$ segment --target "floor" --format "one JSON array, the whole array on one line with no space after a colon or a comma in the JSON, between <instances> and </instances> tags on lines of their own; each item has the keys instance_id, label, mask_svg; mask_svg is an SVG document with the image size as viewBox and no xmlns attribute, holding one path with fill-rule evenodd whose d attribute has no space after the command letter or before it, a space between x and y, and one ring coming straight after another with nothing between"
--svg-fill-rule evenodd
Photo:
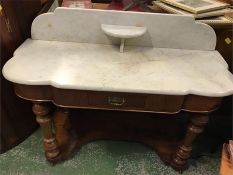
<instances>
[{"instance_id":1,"label":"floor","mask_svg":"<svg viewBox=\"0 0 233 175\"><path fill-rule=\"evenodd\" d=\"M138 143L128 142L104 141L97 141L85 145L79 150L68 160L54 166L45 161L42 148L41 131L39 128L38 130L22 143L6 153L0 155L0 174L3 175L179 175L172 169L164 165L154 151L148 147ZM203 156L197 159L191 159L189 163L190 165L189 169L182 174L185 175L218 175L220 164L220 155L217 153L210 156Z\"/></svg>"}]
</instances>

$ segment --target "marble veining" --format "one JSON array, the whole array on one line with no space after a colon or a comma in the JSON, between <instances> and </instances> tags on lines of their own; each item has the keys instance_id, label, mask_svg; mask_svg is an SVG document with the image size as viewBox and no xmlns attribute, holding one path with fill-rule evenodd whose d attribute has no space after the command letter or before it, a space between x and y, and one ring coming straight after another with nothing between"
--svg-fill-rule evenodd
<instances>
[{"instance_id":1,"label":"marble veining","mask_svg":"<svg viewBox=\"0 0 233 175\"><path fill-rule=\"evenodd\" d=\"M83 9L61 8L57 8L54 13L48 13L38 16L34 21L32 25L32 39L27 39L15 52L14 57L7 62L3 69L3 74L5 78L12 82L29 85L50 85L58 88L69 89L123 92L158 94L183 95L192 94L206 96L221 97L233 94L233 76L228 70L228 66L220 54L215 50L216 36L213 29L208 25L195 22L193 17L187 16L171 15L150 13L130 12ZM120 39L107 35L101 28L101 26L112 26L114 25L123 26L140 27L146 31L140 30L143 35L132 39L127 39L126 43L122 42L120 52L119 47ZM120 35L126 35L128 31L121 30ZM125 45L124 52L123 51L123 45Z\"/></svg>"},{"instance_id":2,"label":"marble veining","mask_svg":"<svg viewBox=\"0 0 233 175\"><path fill-rule=\"evenodd\" d=\"M49 41L27 39L16 51L13 58L6 63L3 69L3 76L10 81L21 84L32 85L51 85L58 88L69 89L104 91L127 92L158 94L182 95L191 94L216 97L221 96L225 96L233 94L233 76L228 70L227 64L222 57L217 51L206 51L178 49L161 48L126 46L124 53L120 53L118 46L112 45L50 41Z\"/></svg>"},{"instance_id":3,"label":"marble veining","mask_svg":"<svg viewBox=\"0 0 233 175\"><path fill-rule=\"evenodd\" d=\"M209 26L205 24L195 22L194 18L190 16L163 14L121 11L107 10L81 9L65 8L60 7L55 10L54 13L48 13L40 15L33 21L31 31L33 39L55 41L84 43L103 44L120 44L120 39L110 37L103 32L100 25L108 25L131 26L144 27L148 30L145 34L137 38L129 39L126 41L125 45L141 46L147 46L161 48L189 49L196 50L214 50L216 43L216 36L214 30Z\"/></svg>"}]
</instances>

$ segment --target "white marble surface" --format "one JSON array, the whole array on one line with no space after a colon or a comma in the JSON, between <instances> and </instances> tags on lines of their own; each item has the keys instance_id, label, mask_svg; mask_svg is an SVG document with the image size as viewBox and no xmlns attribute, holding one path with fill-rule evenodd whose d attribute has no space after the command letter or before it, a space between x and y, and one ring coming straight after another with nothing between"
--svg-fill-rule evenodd
<instances>
[{"instance_id":1,"label":"white marble surface","mask_svg":"<svg viewBox=\"0 0 233 175\"><path fill-rule=\"evenodd\" d=\"M109 10L79 9L65 8L56 8L55 13L48 13L38 16L34 21L32 25L32 39L56 41L101 44L119 44L120 40L106 35L101 29L101 24L110 25L131 26L146 27L147 31L143 36L136 38L127 40L125 45L148 46L162 48L192 49L195 50L214 50L216 43L216 37L213 29L208 25L200 23L196 23L193 17L189 16L165 14L134 12L117 11Z\"/></svg>"},{"instance_id":2,"label":"white marble surface","mask_svg":"<svg viewBox=\"0 0 233 175\"><path fill-rule=\"evenodd\" d=\"M102 23L101 28L103 31L105 33L110 36L116 37L119 38L134 38L144 35L146 32L146 27L127 26L113 25L107 25L103 24Z\"/></svg>"},{"instance_id":3,"label":"white marble surface","mask_svg":"<svg viewBox=\"0 0 233 175\"><path fill-rule=\"evenodd\" d=\"M217 51L205 51L142 47L137 47L127 46L124 53L119 53L117 46L109 45L63 42L33 40L29 39L16 50L14 57L7 62L3 69L3 74L5 78L12 82L29 85L51 85L57 88L104 91L129 92L144 93L182 95L193 94L207 96L225 96L233 94L233 76L227 69L227 64Z\"/></svg>"}]
</instances>

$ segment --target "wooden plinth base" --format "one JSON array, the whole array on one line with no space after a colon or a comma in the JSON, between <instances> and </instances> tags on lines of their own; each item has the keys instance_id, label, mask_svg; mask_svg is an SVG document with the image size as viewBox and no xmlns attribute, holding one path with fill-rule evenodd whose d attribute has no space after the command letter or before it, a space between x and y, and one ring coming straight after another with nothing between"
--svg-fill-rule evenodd
<instances>
[{"instance_id":1,"label":"wooden plinth base","mask_svg":"<svg viewBox=\"0 0 233 175\"><path fill-rule=\"evenodd\" d=\"M184 127L183 123L177 121L178 117L173 115L169 116L152 114L146 113L141 113L108 111L92 110L80 110L75 112L70 115L69 120L64 120L67 116L66 114L62 115L60 112L56 112L54 117L54 121L56 132L56 139L58 143L60 150L60 155L54 159L48 159L49 161L58 162L56 161L67 159L72 152L83 145L93 141L100 140L109 140L132 141L142 143L147 145L151 147L159 155L161 159L166 165L170 164L172 156L180 142L183 136L184 131ZM69 124L72 123L72 126Z\"/></svg>"},{"instance_id":2,"label":"wooden plinth base","mask_svg":"<svg viewBox=\"0 0 233 175\"><path fill-rule=\"evenodd\" d=\"M33 108L34 112L37 116L37 121L41 124L44 135L44 149L47 160L53 163L66 159L78 148L87 143L98 140L119 140L140 142L149 146L157 153L165 164L171 166L176 170L180 172L186 169L187 165L186 163L192 149L192 143L198 133L202 131L204 124L208 122L208 117L199 114L197 117L190 117L185 113L177 115L162 115L147 113L111 111L93 110L77 110L71 114L69 113L68 109L60 108L56 111L53 118L48 117L48 109L39 104L35 104Z\"/></svg>"},{"instance_id":3,"label":"wooden plinth base","mask_svg":"<svg viewBox=\"0 0 233 175\"><path fill-rule=\"evenodd\" d=\"M164 162L169 163L173 152L174 152L183 136L184 131L184 127L181 123L177 122L177 118L173 115L169 116L152 114L144 113L140 113L108 111L88 110L89 111L83 110L78 113L74 114L72 118L72 123L74 123L74 126L78 135L78 145L82 145L91 141L96 140L104 139L109 140L118 140L133 141L146 144L156 151L161 158ZM79 116L81 117L74 117Z\"/></svg>"}]
</instances>

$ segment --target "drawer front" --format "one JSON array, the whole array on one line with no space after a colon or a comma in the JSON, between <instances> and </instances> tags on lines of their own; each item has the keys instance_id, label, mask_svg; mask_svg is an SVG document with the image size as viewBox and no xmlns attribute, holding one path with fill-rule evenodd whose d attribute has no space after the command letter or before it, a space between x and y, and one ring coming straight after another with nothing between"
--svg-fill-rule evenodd
<instances>
[{"instance_id":1,"label":"drawer front","mask_svg":"<svg viewBox=\"0 0 233 175\"><path fill-rule=\"evenodd\" d=\"M96 92L91 92L93 93L88 93L88 106L91 108L95 108L114 109L118 109L136 111L147 111L151 112L170 113L175 113L179 112L182 108L184 97L182 96L162 95L140 94L126 93Z\"/></svg>"},{"instance_id":2,"label":"drawer front","mask_svg":"<svg viewBox=\"0 0 233 175\"><path fill-rule=\"evenodd\" d=\"M146 110L151 111L166 113L175 113L179 112L182 108L184 99L184 96L168 95L162 95L156 94L158 95L148 95L148 97L146 101Z\"/></svg>"},{"instance_id":3,"label":"drawer front","mask_svg":"<svg viewBox=\"0 0 233 175\"><path fill-rule=\"evenodd\" d=\"M135 93L128 93L106 92L101 92L82 90L60 89L49 86L36 86L15 84L15 91L18 96L24 99L32 101L51 101L58 106L70 108L85 108L110 109L123 110L152 112L165 113L177 113L182 109L186 111L195 112L201 112L205 113L210 112L217 109L221 102L222 98L220 97L208 97L193 95L188 95L184 96L180 95L139 94Z\"/></svg>"},{"instance_id":4,"label":"drawer front","mask_svg":"<svg viewBox=\"0 0 233 175\"><path fill-rule=\"evenodd\" d=\"M145 107L146 95L136 95L124 93L116 93L106 92L102 93L97 92L93 92L88 94L88 103L90 107L104 108L117 109L136 110L141 110L145 109Z\"/></svg>"}]
</instances>

